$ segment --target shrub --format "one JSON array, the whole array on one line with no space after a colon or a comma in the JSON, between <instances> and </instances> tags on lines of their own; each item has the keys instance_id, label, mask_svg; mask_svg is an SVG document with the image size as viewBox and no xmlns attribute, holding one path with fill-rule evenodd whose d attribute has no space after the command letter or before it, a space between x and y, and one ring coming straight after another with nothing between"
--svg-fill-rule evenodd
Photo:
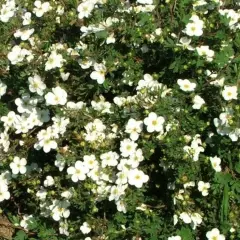
<instances>
[{"instance_id":1,"label":"shrub","mask_svg":"<svg viewBox=\"0 0 240 240\"><path fill-rule=\"evenodd\" d=\"M240 160L239 149L240 127L239 87L240 69L240 22L239 2L216 0L143 0L131 1L109 0L62 0L56 1L4 0L0 7L0 157L1 161L0 194L1 210L0 237L17 240L36 239L52 240L57 239L161 239L176 240L207 239L216 240L240 238L240 179Z\"/></svg>"}]
</instances>

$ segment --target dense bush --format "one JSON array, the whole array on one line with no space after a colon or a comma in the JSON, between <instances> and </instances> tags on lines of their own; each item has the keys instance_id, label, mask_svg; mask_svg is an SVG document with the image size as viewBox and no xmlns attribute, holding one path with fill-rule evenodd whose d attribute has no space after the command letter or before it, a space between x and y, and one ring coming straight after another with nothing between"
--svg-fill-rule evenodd
<instances>
[{"instance_id":1,"label":"dense bush","mask_svg":"<svg viewBox=\"0 0 240 240\"><path fill-rule=\"evenodd\" d=\"M239 150L240 126L240 109L238 96L240 83L240 18L239 1L221 0L141 0L133 1L111 0L51 0L47 2L24 0L1 0L0 11L0 178L0 238L17 240L30 239L52 240L57 239L137 239L159 239L178 240L207 239L211 240L240 239L240 154Z\"/></svg>"}]
</instances>

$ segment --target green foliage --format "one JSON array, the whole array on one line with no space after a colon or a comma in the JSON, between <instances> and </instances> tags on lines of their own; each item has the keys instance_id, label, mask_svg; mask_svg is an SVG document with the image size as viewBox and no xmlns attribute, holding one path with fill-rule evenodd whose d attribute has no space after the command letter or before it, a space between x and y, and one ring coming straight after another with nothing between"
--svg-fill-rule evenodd
<instances>
[{"instance_id":1,"label":"green foliage","mask_svg":"<svg viewBox=\"0 0 240 240\"><path fill-rule=\"evenodd\" d=\"M40 17L35 14L36 2L28 0L16 0L13 16L4 22L0 11L0 187L1 213L7 216L15 230L13 240L81 240L89 237L94 240L106 239L119 240L133 239L165 240L174 236L180 236L182 240L206 239L206 233L216 228L228 239L240 239L240 157L239 153L240 123L239 95L240 91L240 60L239 5L237 1L224 1L156 0L151 5L140 3L141 1L100 0L93 3L94 7L88 16L78 17L85 11L77 9L84 1L71 0L49 1L51 7ZM77 161L83 162L88 155L94 155L97 164L88 170L83 179L74 179L71 171ZM118 173L128 173L137 168L148 180L140 187L130 183L131 175L127 175L125 184L116 184ZM132 160L121 148L125 139L135 143L142 154L143 159ZM130 118L141 122L138 138L133 141L127 128ZM41 94L31 90L30 78L37 75L46 86ZM152 112L164 119L161 130L150 131L148 125L158 125L154 120L145 123ZM26 172L14 174L12 164L17 157L26 159ZM117 153L117 164L104 165L102 155L111 152ZM53 62L61 56L64 60L52 69L45 69L53 52L59 55L54 57ZM13 35L18 31L31 29L35 31L26 41ZM48 99L57 86L66 92L66 100L62 105L63 95ZM25 12L31 12L31 24L22 25ZM79 229L86 221L92 231L86 235ZM12 49L17 45L29 53L23 57ZM197 20L195 28L201 28L202 33L194 33L194 28L186 28ZM187 84L181 84L178 80L187 80L196 87L191 90ZM14 112L15 119L3 120L8 114ZM18 61L14 62L9 54L12 50ZM116 186L121 194L112 198ZM1 194L5 186L11 196ZM54 184L48 184L47 177L52 177ZM98 70L96 63L104 65L104 69ZM0 10L5 7L5 0L0 3ZM224 91L230 87L234 88L225 95ZM198 108L199 101L196 96L204 100ZM215 157L221 163L213 163ZM95 71L98 75L97 79L93 77ZM105 78L101 83L99 75ZM75 174L81 174L82 167ZM87 0L88 8L92 3ZM201 182L206 185L201 189ZM54 215L56 210L60 217ZM64 78L69 73L68 80Z\"/></svg>"}]
</instances>

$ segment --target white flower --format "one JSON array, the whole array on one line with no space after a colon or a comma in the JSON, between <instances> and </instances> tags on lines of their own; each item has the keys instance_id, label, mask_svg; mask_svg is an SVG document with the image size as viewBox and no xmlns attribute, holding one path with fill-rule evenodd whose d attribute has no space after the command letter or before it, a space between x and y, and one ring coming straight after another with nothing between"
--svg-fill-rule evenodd
<instances>
[{"instance_id":1,"label":"white flower","mask_svg":"<svg viewBox=\"0 0 240 240\"><path fill-rule=\"evenodd\" d=\"M214 55L214 51L210 49L209 50L209 46L201 46L196 48L197 52L199 55L200 56L205 56L207 60L207 61L211 62L213 59Z\"/></svg>"},{"instance_id":2,"label":"white flower","mask_svg":"<svg viewBox=\"0 0 240 240\"><path fill-rule=\"evenodd\" d=\"M194 91L194 90L196 87L196 83L193 83L186 79L182 80L183 79L178 79L177 82L180 87L180 89L187 92Z\"/></svg>"},{"instance_id":3,"label":"white flower","mask_svg":"<svg viewBox=\"0 0 240 240\"><path fill-rule=\"evenodd\" d=\"M19 157L14 157L13 162L10 163L10 167L12 170L13 174L17 174L19 173L23 174L26 173L26 169L27 171L26 166L27 162L25 158L20 159Z\"/></svg>"},{"instance_id":4,"label":"white flower","mask_svg":"<svg viewBox=\"0 0 240 240\"><path fill-rule=\"evenodd\" d=\"M111 103L107 101L105 101L105 98L101 95L98 97L100 98L98 102L97 102L93 100L92 99L91 104L94 110L98 111L102 113L112 113L110 109L111 107Z\"/></svg>"},{"instance_id":5,"label":"white flower","mask_svg":"<svg viewBox=\"0 0 240 240\"><path fill-rule=\"evenodd\" d=\"M194 49L190 44L191 43L191 39L186 37L182 37L181 39L180 37L180 41L179 39L180 44L176 44L177 46L181 46L184 48L182 49L187 49L191 51L195 50Z\"/></svg>"},{"instance_id":6,"label":"white flower","mask_svg":"<svg viewBox=\"0 0 240 240\"><path fill-rule=\"evenodd\" d=\"M115 202L117 207L117 210L120 212L126 213L127 212L126 207L126 205L124 201L123 200L119 200Z\"/></svg>"},{"instance_id":7,"label":"white flower","mask_svg":"<svg viewBox=\"0 0 240 240\"><path fill-rule=\"evenodd\" d=\"M59 153L56 155L56 159L54 163L56 167L58 167L60 172L64 169L65 165L65 161L64 157L60 154Z\"/></svg>"},{"instance_id":8,"label":"white flower","mask_svg":"<svg viewBox=\"0 0 240 240\"><path fill-rule=\"evenodd\" d=\"M7 184L5 184L5 183L1 181L0 184L0 202L5 201L3 200L8 200L10 197L10 193L9 193Z\"/></svg>"},{"instance_id":9,"label":"white flower","mask_svg":"<svg viewBox=\"0 0 240 240\"><path fill-rule=\"evenodd\" d=\"M45 95L46 105L65 105L67 101L67 92L65 90L58 86L59 87L52 88L52 92L50 92Z\"/></svg>"},{"instance_id":10,"label":"white flower","mask_svg":"<svg viewBox=\"0 0 240 240\"><path fill-rule=\"evenodd\" d=\"M41 200L45 200L47 195L47 190L43 187L41 185L40 190L37 191L36 196Z\"/></svg>"},{"instance_id":11,"label":"white flower","mask_svg":"<svg viewBox=\"0 0 240 240\"><path fill-rule=\"evenodd\" d=\"M178 217L175 213L173 217L173 221L174 227L178 222Z\"/></svg>"},{"instance_id":12,"label":"white flower","mask_svg":"<svg viewBox=\"0 0 240 240\"><path fill-rule=\"evenodd\" d=\"M21 24L25 25L29 25L31 22L31 12L26 12L22 17L23 19L23 23Z\"/></svg>"},{"instance_id":13,"label":"white flower","mask_svg":"<svg viewBox=\"0 0 240 240\"><path fill-rule=\"evenodd\" d=\"M210 184L208 182L206 183L202 181L199 181L198 184L198 189L202 194L203 196L207 196L208 194L208 189L210 188Z\"/></svg>"},{"instance_id":14,"label":"white flower","mask_svg":"<svg viewBox=\"0 0 240 240\"><path fill-rule=\"evenodd\" d=\"M137 149L134 153L129 156L129 160L127 160L127 164L130 166L132 167L130 168L136 168L138 167L140 162L144 160L143 154L141 149Z\"/></svg>"},{"instance_id":15,"label":"white flower","mask_svg":"<svg viewBox=\"0 0 240 240\"><path fill-rule=\"evenodd\" d=\"M106 44L115 43L116 40L114 36L114 33L113 33L109 35L106 40Z\"/></svg>"},{"instance_id":16,"label":"white flower","mask_svg":"<svg viewBox=\"0 0 240 240\"><path fill-rule=\"evenodd\" d=\"M120 146L121 155L124 157L127 157L133 154L134 153L137 146L137 144L133 141L132 141L129 139L125 139L121 141Z\"/></svg>"},{"instance_id":17,"label":"white flower","mask_svg":"<svg viewBox=\"0 0 240 240\"><path fill-rule=\"evenodd\" d=\"M14 37L17 38L21 38L22 41L28 40L33 33L34 31L34 29L30 29L22 30L18 29L14 34Z\"/></svg>"},{"instance_id":18,"label":"white flower","mask_svg":"<svg viewBox=\"0 0 240 240\"><path fill-rule=\"evenodd\" d=\"M28 230L28 226L33 220L34 219L32 215L24 215L22 220L20 222L20 226L27 230Z\"/></svg>"},{"instance_id":19,"label":"white flower","mask_svg":"<svg viewBox=\"0 0 240 240\"><path fill-rule=\"evenodd\" d=\"M6 92L7 87L4 83L0 81L0 100L1 98Z\"/></svg>"},{"instance_id":20,"label":"white flower","mask_svg":"<svg viewBox=\"0 0 240 240\"><path fill-rule=\"evenodd\" d=\"M195 186L195 182L191 181L192 182L188 182L183 185L185 189L189 187L194 187Z\"/></svg>"},{"instance_id":21,"label":"white flower","mask_svg":"<svg viewBox=\"0 0 240 240\"><path fill-rule=\"evenodd\" d=\"M10 18L12 18L14 15L16 9L15 2L16 1L6 1L6 4L2 4L2 3L1 1L0 17L0 21L4 22L8 22Z\"/></svg>"},{"instance_id":22,"label":"white flower","mask_svg":"<svg viewBox=\"0 0 240 240\"><path fill-rule=\"evenodd\" d=\"M10 182L12 177L12 173L11 175L10 171L6 170L7 171L3 171L0 175L0 184L3 184L8 185Z\"/></svg>"},{"instance_id":23,"label":"white flower","mask_svg":"<svg viewBox=\"0 0 240 240\"><path fill-rule=\"evenodd\" d=\"M101 164L104 169L107 166L117 166L118 164L119 155L115 152L111 151L110 152L104 153L100 155L100 159L102 160L102 164Z\"/></svg>"},{"instance_id":24,"label":"white flower","mask_svg":"<svg viewBox=\"0 0 240 240\"><path fill-rule=\"evenodd\" d=\"M65 62L65 61L62 56L61 54L57 54L57 52L56 51L52 51L45 65L45 71L46 71L56 68L61 68L63 66L63 62Z\"/></svg>"},{"instance_id":25,"label":"white flower","mask_svg":"<svg viewBox=\"0 0 240 240\"><path fill-rule=\"evenodd\" d=\"M35 92L41 96L43 95L43 92L46 88L46 86L42 81L40 76L36 74L37 75L32 76L34 77L30 77L28 78L29 84L29 90L34 93Z\"/></svg>"},{"instance_id":26,"label":"white flower","mask_svg":"<svg viewBox=\"0 0 240 240\"><path fill-rule=\"evenodd\" d=\"M51 7L49 3L49 2L40 3L42 2L40 1L38 1L38 0L34 2L35 8L33 9L33 13L38 17L42 17L44 13L49 12L47 11L51 10Z\"/></svg>"},{"instance_id":27,"label":"white flower","mask_svg":"<svg viewBox=\"0 0 240 240\"><path fill-rule=\"evenodd\" d=\"M194 231L196 228L196 227L202 223L202 216L198 213L195 213L191 214L191 217Z\"/></svg>"},{"instance_id":28,"label":"white flower","mask_svg":"<svg viewBox=\"0 0 240 240\"><path fill-rule=\"evenodd\" d=\"M60 221L59 224L59 233L64 235L69 236L68 228L68 224L66 220L64 221Z\"/></svg>"},{"instance_id":29,"label":"white flower","mask_svg":"<svg viewBox=\"0 0 240 240\"><path fill-rule=\"evenodd\" d=\"M191 157L193 158L193 161L198 161L199 157L199 154L202 152L204 152L204 148L202 146L202 142L200 138L200 136L201 135L197 134L193 137L192 143L191 141L191 146L184 146L183 150Z\"/></svg>"},{"instance_id":30,"label":"white flower","mask_svg":"<svg viewBox=\"0 0 240 240\"><path fill-rule=\"evenodd\" d=\"M202 31L203 25L203 21L199 19L199 17L195 15L194 15L190 18L191 22L186 25L186 29L183 31L189 36L201 36L203 33L203 29Z\"/></svg>"},{"instance_id":31,"label":"white flower","mask_svg":"<svg viewBox=\"0 0 240 240\"><path fill-rule=\"evenodd\" d=\"M200 109L205 102L204 99L199 96L200 95L195 95L193 99L193 103L194 103L192 107L194 108L192 109Z\"/></svg>"},{"instance_id":32,"label":"white flower","mask_svg":"<svg viewBox=\"0 0 240 240\"><path fill-rule=\"evenodd\" d=\"M222 169L221 168L221 164L220 166L221 162L221 159L219 157L215 156L216 157L210 157L210 161L213 168L216 172L220 172Z\"/></svg>"},{"instance_id":33,"label":"white flower","mask_svg":"<svg viewBox=\"0 0 240 240\"><path fill-rule=\"evenodd\" d=\"M94 70L90 75L91 79L96 80L97 80L98 83L101 84L105 81L105 75L107 70L104 64L100 63L101 64L96 63L94 64L94 68L95 72Z\"/></svg>"},{"instance_id":34,"label":"white flower","mask_svg":"<svg viewBox=\"0 0 240 240\"><path fill-rule=\"evenodd\" d=\"M133 169L128 172L128 183L131 185L133 185L137 187L137 188L141 188L143 184L144 183L145 183L149 180L149 176L144 174L143 171L137 169Z\"/></svg>"},{"instance_id":35,"label":"white flower","mask_svg":"<svg viewBox=\"0 0 240 240\"><path fill-rule=\"evenodd\" d=\"M210 82L211 85L218 86L222 87L224 84L225 79L223 76L222 78L218 79L215 80ZM216 78L211 78L214 79Z\"/></svg>"},{"instance_id":36,"label":"white flower","mask_svg":"<svg viewBox=\"0 0 240 240\"><path fill-rule=\"evenodd\" d=\"M171 236L173 237L168 237L168 240L179 240L183 239L179 236Z\"/></svg>"},{"instance_id":37,"label":"white flower","mask_svg":"<svg viewBox=\"0 0 240 240\"><path fill-rule=\"evenodd\" d=\"M11 49L11 53L10 51L7 56L8 58L11 62L11 64L15 65L16 64L23 61L26 56L33 56L31 52L30 51L23 48L23 50L20 46L16 45Z\"/></svg>"},{"instance_id":38,"label":"white flower","mask_svg":"<svg viewBox=\"0 0 240 240\"><path fill-rule=\"evenodd\" d=\"M47 138L43 138L41 141L40 139L39 146L42 147L44 152L46 153L50 152L51 149L56 149L57 147L57 142L54 140L50 138L52 137L45 137Z\"/></svg>"},{"instance_id":39,"label":"white flower","mask_svg":"<svg viewBox=\"0 0 240 240\"><path fill-rule=\"evenodd\" d=\"M89 234L87 233L91 232L91 228L89 224L86 222L84 222L82 226L81 225L80 229L83 234Z\"/></svg>"},{"instance_id":40,"label":"white flower","mask_svg":"<svg viewBox=\"0 0 240 240\"><path fill-rule=\"evenodd\" d=\"M125 185L123 185L115 186L115 185L111 187L110 194L109 199L108 197L109 201L115 200L116 201L118 201L119 200L121 196L125 194L125 191L128 186L126 183Z\"/></svg>"},{"instance_id":41,"label":"white flower","mask_svg":"<svg viewBox=\"0 0 240 240\"><path fill-rule=\"evenodd\" d=\"M220 234L220 232L217 228L213 228L212 230L207 232L206 235L206 236L208 239L209 240L225 240L225 236L222 234Z\"/></svg>"},{"instance_id":42,"label":"white flower","mask_svg":"<svg viewBox=\"0 0 240 240\"><path fill-rule=\"evenodd\" d=\"M82 59L78 60L78 62L82 69L87 69L91 67L94 63L94 60L90 58L85 58L87 59Z\"/></svg>"},{"instance_id":43,"label":"white flower","mask_svg":"<svg viewBox=\"0 0 240 240\"><path fill-rule=\"evenodd\" d=\"M94 2L89 0L83 2L78 6L77 11L79 12L78 17L80 19L82 19L86 17L87 18L89 17L94 8Z\"/></svg>"},{"instance_id":44,"label":"white flower","mask_svg":"<svg viewBox=\"0 0 240 240\"><path fill-rule=\"evenodd\" d=\"M121 171L116 174L117 178L116 182L115 183L119 185L122 185L127 183L128 181L128 170L123 170L125 171Z\"/></svg>"},{"instance_id":45,"label":"white flower","mask_svg":"<svg viewBox=\"0 0 240 240\"><path fill-rule=\"evenodd\" d=\"M142 131L143 126L143 122L141 121L136 121L135 119L131 118L128 122L126 126L125 132L129 134L130 134L130 138L134 141L136 141L139 137L139 133L143 132Z\"/></svg>"},{"instance_id":46,"label":"white flower","mask_svg":"<svg viewBox=\"0 0 240 240\"><path fill-rule=\"evenodd\" d=\"M91 154L92 155L84 155L84 158L83 156L84 163L87 168L92 169L98 165L98 161L97 163L95 155Z\"/></svg>"},{"instance_id":47,"label":"white flower","mask_svg":"<svg viewBox=\"0 0 240 240\"><path fill-rule=\"evenodd\" d=\"M57 200L54 200L52 205L48 207L52 210L52 216L55 221L59 221L62 218L68 218L70 215L70 211L67 209L70 205L69 201L65 200L61 201Z\"/></svg>"},{"instance_id":48,"label":"white flower","mask_svg":"<svg viewBox=\"0 0 240 240\"><path fill-rule=\"evenodd\" d=\"M157 81L156 82L150 74L144 74L144 75L143 79L139 80L138 85L136 89L136 90L140 90L144 88L150 88L150 89L154 87L156 85Z\"/></svg>"},{"instance_id":49,"label":"white flower","mask_svg":"<svg viewBox=\"0 0 240 240\"><path fill-rule=\"evenodd\" d=\"M70 75L70 74L68 71L67 73L61 72L60 75L63 81L67 81Z\"/></svg>"},{"instance_id":50,"label":"white flower","mask_svg":"<svg viewBox=\"0 0 240 240\"><path fill-rule=\"evenodd\" d=\"M38 101L37 98L30 98L30 95L28 93L24 93L26 94L23 94L21 98L19 98L15 99L15 103L17 106L17 111L20 113L26 113L30 114L33 110L35 105L36 105Z\"/></svg>"},{"instance_id":51,"label":"white flower","mask_svg":"<svg viewBox=\"0 0 240 240\"><path fill-rule=\"evenodd\" d=\"M61 196L67 199L73 198L72 197L74 193L74 188L70 188L70 189L65 191L61 193Z\"/></svg>"},{"instance_id":52,"label":"white flower","mask_svg":"<svg viewBox=\"0 0 240 240\"><path fill-rule=\"evenodd\" d=\"M81 181L86 179L86 175L89 171L89 169L87 168L83 162L79 161L77 161L74 166L74 167L72 166L67 169L67 173L72 176L71 177L71 178L73 182L77 182L77 181L81 180Z\"/></svg>"},{"instance_id":53,"label":"white flower","mask_svg":"<svg viewBox=\"0 0 240 240\"><path fill-rule=\"evenodd\" d=\"M234 142L237 141L240 136L240 128L235 128L237 129L232 130L228 135L230 139Z\"/></svg>"},{"instance_id":54,"label":"white flower","mask_svg":"<svg viewBox=\"0 0 240 240\"><path fill-rule=\"evenodd\" d=\"M45 180L44 181L44 186L47 187L52 186L56 183L55 182L52 176L47 176Z\"/></svg>"},{"instance_id":55,"label":"white flower","mask_svg":"<svg viewBox=\"0 0 240 240\"><path fill-rule=\"evenodd\" d=\"M149 112L148 118L147 116L144 120L144 124L147 125L147 131L150 133L155 132L153 131L159 132L163 132L163 125L165 121L165 120L162 116L158 116L156 113L152 112L150 114Z\"/></svg>"},{"instance_id":56,"label":"white flower","mask_svg":"<svg viewBox=\"0 0 240 240\"><path fill-rule=\"evenodd\" d=\"M137 3L150 5L153 4L153 0L137 0Z\"/></svg>"},{"instance_id":57,"label":"white flower","mask_svg":"<svg viewBox=\"0 0 240 240\"><path fill-rule=\"evenodd\" d=\"M187 212L182 212L179 217L179 218L183 220L184 223L189 224L190 224L192 220L191 219L190 213L189 215Z\"/></svg>"},{"instance_id":58,"label":"white flower","mask_svg":"<svg viewBox=\"0 0 240 240\"><path fill-rule=\"evenodd\" d=\"M237 87L235 86L224 86L224 90L222 91L222 95L225 100L228 101L232 100L233 99L237 100L237 95L238 95L237 91Z\"/></svg>"},{"instance_id":59,"label":"white flower","mask_svg":"<svg viewBox=\"0 0 240 240\"><path fill-rule=\"evenodd\" d=\"M156 30L155 28L155 33L158 37L159 36L162 34L162 29L161 28L157 28Z\"/></svg>"}]
</instances>

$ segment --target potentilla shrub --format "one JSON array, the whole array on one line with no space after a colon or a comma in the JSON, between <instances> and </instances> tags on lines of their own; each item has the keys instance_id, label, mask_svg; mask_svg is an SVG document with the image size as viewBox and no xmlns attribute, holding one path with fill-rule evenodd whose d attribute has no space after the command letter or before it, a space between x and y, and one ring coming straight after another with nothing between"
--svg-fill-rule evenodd
<instances>
[{"instance_id":1,"label":"potentilla shrub","mask_svg":"<svg viewBox=\"0 0 240 240\"><path fill-rule=\"evenodd\" d=\"M0 238L20 240L91 239L185 240L206 239L211 240L240 239L240 144L240 114L239 97L240 75L240 18L239 1L208 0L141 0L133 1L111 0L62 0L56 1L2 0L0 7L0 200Z\"/></svg>"}]
</instances>

